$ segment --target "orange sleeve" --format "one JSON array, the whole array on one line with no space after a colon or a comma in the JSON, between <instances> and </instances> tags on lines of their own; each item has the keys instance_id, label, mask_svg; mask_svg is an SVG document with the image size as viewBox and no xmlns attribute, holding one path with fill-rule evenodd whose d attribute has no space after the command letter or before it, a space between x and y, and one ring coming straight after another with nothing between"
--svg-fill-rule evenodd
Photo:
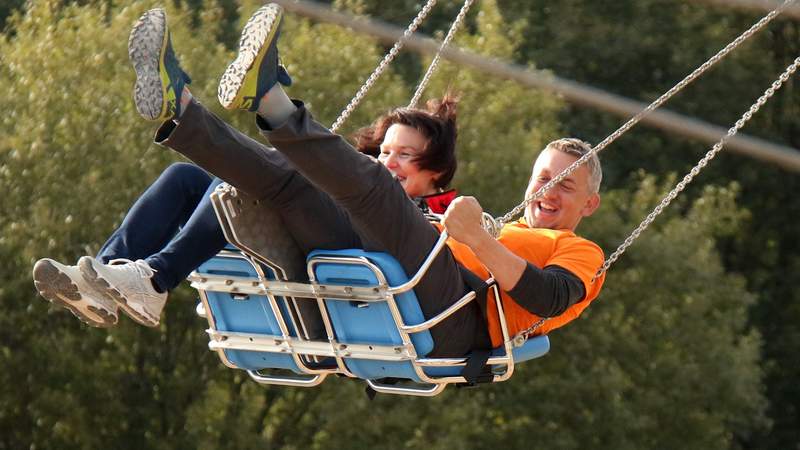
<instances>
[{"instance_id":1,"label":"orange sleeve","mask_svg":"<svg viewBox=\"0 0 800 450\"><path fill-rule=\"evenodd\" d=\"M576 236L560 238L553 253L544 266L556 265L569 271L578 277L584 284L586 297L590 297L590 294L595 290L592 281L597 271L602 265L604 261L604 255L602 249L596 244L590 241Z\"/></svg>"}]
</instances>

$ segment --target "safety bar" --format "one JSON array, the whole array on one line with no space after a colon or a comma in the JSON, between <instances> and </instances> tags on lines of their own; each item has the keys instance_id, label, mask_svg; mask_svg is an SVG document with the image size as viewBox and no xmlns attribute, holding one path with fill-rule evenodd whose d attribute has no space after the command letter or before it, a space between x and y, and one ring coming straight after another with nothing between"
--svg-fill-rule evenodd
<instances>
[{"instance_id":1,"label":"safety bar","mask_svg":"<svg viewBox=\"0 0 800 450\"><path fill-rule=\"evenodd\" d=\"M373 380L366 380L367 383L371 388L377 392L392 394L419 396L430 397L437 395L443 391L447 386L447 384L429 384L427 388L421 387L402 386L383 384Z\"/></svg>"},{"instance_id":2,"label":"safety bar","mask_svg":"<svg viewBox=\"0 0 800 450\"><path fill-rule=\"evenodd\" d=\"M213 350L234 350L257 351L271 353L289 353L293 352L324 357L349 357L363 359L391 361L401 361L414 360L418 356L414 349L398 345L354 344L348 344L315 340L303 340L295 338L283 339L277 336L250 333L228 332L209 329L205 331L210 336L209 348Z\"/></svg>"},{"instance_id":3,"label":"safety bar","mask_svg":"<svg viewBox=\"0 0 800 450\"><path fill-rule=\"evenodd\" d=\"M429 329L439 323L476 298L476 294L475 291L471 291L438 315L420 324L411 326L407 325L401 325L400 329L409 333L413 333L423 331Z\"/></svg>"},{"instance_id":4,"label":"safety bar","mask_svg":"<svg viewBox=\"0 0 800 450\"><path fill-rule=\"evenodd\" d=\"M421 279L430 267L435 259L444 247L448 238L448 234L446 230L442 230L440 236L431 251L414 276L405 283L394 287L389 287L388 291L392 294L402 293L411 289L418 284Z\"/></svg>"},{"instance_id":5,"label":"safety bar","mask_svg":"<svg viewBox=\"0 0 800 450\"><path fill-rule=\"evenodd\" d=\"M322 383L327 375L328 374L319 374L311 376L288 376L262 375L256 371L248 370L247 372L252 379L260 384L275 385L280 385L298 387L313 387Z\"/></svg>"}]
</instances>

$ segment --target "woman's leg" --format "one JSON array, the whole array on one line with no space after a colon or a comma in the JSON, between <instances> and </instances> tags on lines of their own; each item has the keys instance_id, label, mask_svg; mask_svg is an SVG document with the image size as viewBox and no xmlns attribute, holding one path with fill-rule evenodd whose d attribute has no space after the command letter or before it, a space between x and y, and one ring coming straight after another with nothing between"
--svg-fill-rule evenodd
<instances>
[{"instance_id":1,"label":"woman's leg","mask_svg":"<svg viewBox=\"0 0 800 450\"><path fill-rule=\"evenodd\" d=\"M196 249L187 247L185 256L181 251L164 260L154 259L154 263L165 263L154 267L144 259L163 251L179 230L193 215L212 181L212 177L200 168L189 163L177 163L167 168L134 204L120 227L105 244L96 258L84 257L79 260L78 265L83 278L87 284L108 299L114 301L131 318L146 326L157 326L167 298L167 291L178 284L174 281L182 266L171 266L171 262L180 263L194 255L190 252ZM108 265L114 259L128 260ZM207 245L198 243L197 248Z\"/></svg>"}]
</instances>

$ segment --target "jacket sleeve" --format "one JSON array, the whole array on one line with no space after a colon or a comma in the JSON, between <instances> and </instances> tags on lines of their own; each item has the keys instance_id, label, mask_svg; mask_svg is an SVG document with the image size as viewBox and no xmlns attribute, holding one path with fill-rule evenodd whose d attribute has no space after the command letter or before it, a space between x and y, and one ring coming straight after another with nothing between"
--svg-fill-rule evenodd
<instances>
[{"instance_id":1,"label":"jacket sleeve","mask_svg":"<svg viewBox=\"0 0 800 450\"><path fill-rule=\"evenodd\" d=\"M573 273L557 265L546 266L542 270L529 262L517 284L508 293L518 304L530 312L541 317L552 317L560 315L571 306L586 297L584 283Z\"/></svg>"}]
</instances>

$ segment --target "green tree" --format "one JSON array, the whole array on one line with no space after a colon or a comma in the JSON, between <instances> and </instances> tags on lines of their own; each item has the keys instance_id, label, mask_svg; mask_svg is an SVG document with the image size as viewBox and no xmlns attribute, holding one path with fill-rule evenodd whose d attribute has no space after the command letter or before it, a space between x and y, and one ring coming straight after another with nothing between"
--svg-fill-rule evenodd
<instances>
[{"instance_id":1,"label":"green tree","mask_svg":"<svg viewBox=\"0 0 800 450\"><path fill-rule=\"evenodd\" d=\"M450 88L460 93L458 150L459 164L456 183L463 194L475 195L487 210L497 215L509 210L522 200L530 175L533 161L540 150L559 135L558 115L563 105L555 96L535 90L525 89L511 82L479 74L443 61L426 91L427 96L435 96ZM468 26L463 26L454 42L478 53L502 59L512 58L521 32L527 26L523 20L509 24L504 22L494 1L476 3L476 26L472 33ZM424 68L431 62L425 59Z\"/></svg>"},{"instance_id":2,"label":"green tree","mask_svg":"<svg viewBox=\"0 0 800 450\"><path fill-rule=\"evenodd\" d=\"M645 102L653 100L759 19L760 13L693 2L654 0L603 2L572 0L560 2L499 0L506 20L526 19L531 25L524 29L516 60L524 63L530 61L557 74ZM738 202L756 215L735 234L718 241L727 268L745 275L749 290L760 295L751 309L751 321L764 335L770 419L775 425L766 435L753 437L747 445L757 448L794 448L800 441L798 428L800 393L794 384L800 370L794 362L795 349L800 346L798 294L792 283L785 282L800 277L798 258L799 229L792 219L800 214L800 205L795 196L800 178L777 167L755 162L734 154L720 156L705 171L700 183L727 184L733 176L743 187ZM785 67L800 53L797 21L778 18L665 106L671 109L726 127L732 124ZM650 173L685 172L710 146L638 127L603 152L607 187L629 188L629 173L642 168ZM745 128L745 132L798 148L797 117L798 91L790 81ZM624 122L620 118L569 104L561 117L565 132L597 143ZM697 193L699 187L691 186L689 191Z\"/></svg>"},{"instance_id":3,"label":"green tree","mask_svg":"<svg viewBox=\"0 0 800 450\"><path fill-rule=\"evenodd\" d=\"M34 260L46 256L69 262L84 254L92 254L121 220L128 206L165 166L176 159L175 155L151 144L153 126L138 118L130 98L134 77L125 52L131 24L154 2L116 8L45 1L29 3L25 14L13 19L0 44L3 118L0 127L0 184L5 192L0 208L0 252L2 263L0 297L8 309L2 320L0 359L7 369L0 376L0 448L95 448L112 444L118 448L194 448L203 437L186 433L189 405L205 396L206 385L215 379L230 380L233 376L207 351L202 326L186 302L195 295L186 289L173 293L164 324L157 330L142 329L126 321L111 331L88 329L62 310L52 308L36 296L29 274ZM368 40L336 30L289 22L287 29L298 29L307 40L288 41L288 54L299 53L316 67L328 67L346 81L311 99L323 120L330 120L379 57L379 50ZM197 11L168 7L173 41L186 70L193 75L192 93L222 115L214 100L217 78L233 53L217 41L223 10L212 5ZM352 119L362 121L406 96L406 87L393 81L391 71ZM247 115L230 115L230 121L246 131L253 127ZM237 395L237 383L218 382L230 395ZM323 39L331 44L327 49L310 49ZM346 55L338 51L339 47L351 49Z\"/></svg>"},{"instance_id":4,"label":"green tree","mask_svg":"<svg viewBox=\"0 0 800 450\"><path fill-rule=\"evenodd\" d=\"M510 382L473 390L451 389L435 399L380 397L370 403L362 393L363 383L336 378L315 389L261 387L240 371L225 369L206 347L205 324L193 315L193 293L184 288L172 293L162 326L152 331L125 320L112 330L92 330L37 297L29 276L33 261L46 255L67 262L97 249L138 194L176 156L149 143L154 126L139 119L129 98L134 78L126 57L127 34L137 17L154 3L110 7L107 2L79 5L47 0L28 3L25 13L11 20L0 44L0 83L4 90L0 98L0 187L4 192L0 212L0 301L7 307L0 324L0 448L432 448L530 448L532 443L555 448L727 448L766 428L759 335L747 328L745 310L753 300L740 276L725 273L716 240L732 240L755 222L734 204L736 188L708 188L696 201L680 204L639 241L609 275L605 292L579 321L553 334L553 350L546 358L521 365ZM435 97L450 84L463 91L459 189L478 195L489 210L502 212L519 199L536 149L558 133L559 100L445 65L426 94ZM321 122L330 123L379 60L383 50L372 41L337 28L288 17L281 46L283 57L298 84L289 93L306 99ZM214 101L217 78L232 55L225 29L237 29L259 2L247 1L231 12L230 2L208 3L194 8L168 7L173 42L185 68L193 76L192 93L232 124L254 135L251 115L221 112ZM662 184L648 177L619 183L634 189L609 191L598 216L586 222L583 231L610 250L659 198ZM493 2L484 2L459 39L476 50L509 57L523 53L515 44L527 28L524 13L511 26L503 23ZM345 132L365 124L380 111L406 103L413 89L393 70L387 74L347 124ZM488 178L482 160L499 172ZM572 133L577 122L567 121L564 129Z\"/></svg>"}]
</instances>

